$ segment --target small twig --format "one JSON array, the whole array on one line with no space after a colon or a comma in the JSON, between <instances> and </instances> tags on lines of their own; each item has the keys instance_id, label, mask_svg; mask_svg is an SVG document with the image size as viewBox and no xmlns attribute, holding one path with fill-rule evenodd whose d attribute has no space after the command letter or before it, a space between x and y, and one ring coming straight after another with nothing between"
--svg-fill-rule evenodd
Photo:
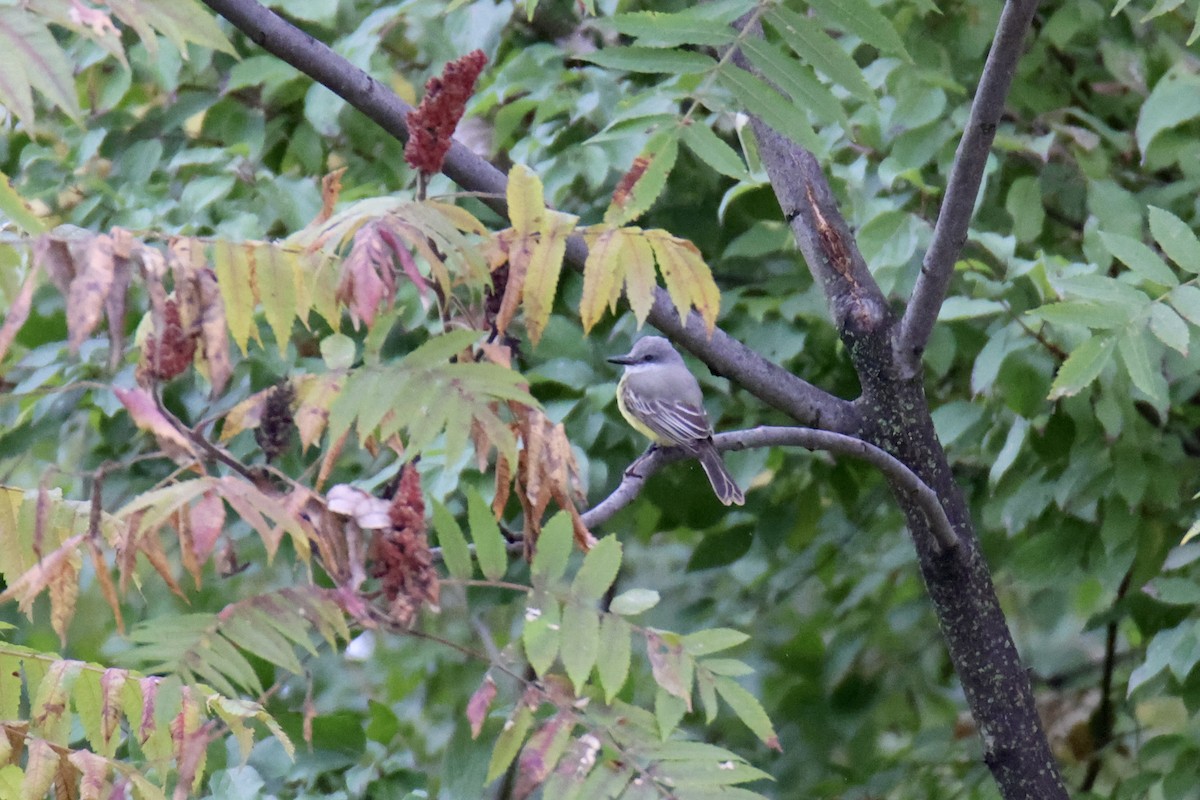
<instances>
[{"instance_id":1,"label":"small twig","mask_svg":"<svg viewBox=\"0 0 1200 800\"><path fill-rule=\"evenodd\" d=\"M721 451L780 446L796 446L811 450L822 450L863 460L878 468L893 484L896 489L910 494L924 512L939 546L946 552L958 547L958 537L935 492L904 464L879 447L851 436L808 428L764 426L752 429L717 434L713 438L714 444ZM584 522L590 528L603 524L639 494L646 479L666 465L690 457L687 452L678 448L657 448L646 452L636 461L637 471L627 471L617 489L583 515Z\"/></svg>"}]
</instances>

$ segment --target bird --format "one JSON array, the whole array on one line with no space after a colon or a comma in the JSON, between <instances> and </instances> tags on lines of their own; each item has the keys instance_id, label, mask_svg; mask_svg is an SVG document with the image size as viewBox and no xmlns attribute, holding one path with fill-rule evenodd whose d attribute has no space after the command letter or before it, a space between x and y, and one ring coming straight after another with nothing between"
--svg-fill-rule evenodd
<instances>
[{"instance_id":1,"label":"bird","mask_svg":"<svg viewBox=\"0 0 1200 800\"><path fill-rule=\"evenodd\" d=\"M679 354L667 339L659 336L647 336L638 340L628 354L608 358L608 362L625 366L617 388L618 408L628 423L658 446L683 448L700 462L718 499L726 506L744 504L744 494L729 472L712 439L713 429L704 407L700 386Z\"/></svg>"}]
</instances>

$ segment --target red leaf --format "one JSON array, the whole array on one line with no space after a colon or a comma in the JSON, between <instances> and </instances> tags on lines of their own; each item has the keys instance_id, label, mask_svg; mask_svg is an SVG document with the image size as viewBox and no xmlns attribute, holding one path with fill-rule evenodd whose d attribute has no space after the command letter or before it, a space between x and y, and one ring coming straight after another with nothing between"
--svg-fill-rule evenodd
<instances>
[{"instance_id":1,"label":"red leaf","mask_svg":"<svg viewBox=\"0 0 1200 800\"><path fill-rule=\"evenodd\" d=\"M490 675L485 676L484 681L472 695L467 705L466 715L471 727L473 739L478 738L481 731L491 705L497 693L497 685Z\"/></svg>"}]
</instances>

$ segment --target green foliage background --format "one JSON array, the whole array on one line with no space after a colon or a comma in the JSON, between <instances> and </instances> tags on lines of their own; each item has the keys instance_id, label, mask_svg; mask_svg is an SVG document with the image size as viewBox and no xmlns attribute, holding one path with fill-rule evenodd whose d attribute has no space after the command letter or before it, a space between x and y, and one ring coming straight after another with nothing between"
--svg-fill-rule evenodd
<instances>
[{"instance_id":1,"label":"green foliage background","mask_svg":"<svg viewBox=\"0 0 1200 800\"><path fill-rule=\"evenodd\" d=\"M1200 217L1200 66L1190 42L1196 4L1069 1L1044 3L1017 75L958 274L927 355L927 386L942 439L966 490L1017 641L1046 707L1046 724L1073 787L1100 760L1093 797L1187 797L1194 788L1200 703L1200 542L1179 545L1195 514L1200 309L1191 294L1200 264L1167 237L1174 218L1195 231ZM920 582L902 518L871 469L802 452L752 451L726 457L749 496L745 509L720 508L695 464L677 464L653 478L641 498L604 528L623 541L626 565L617 587L653 587L663 599L640 623L680 631L732 626L752 635L736 654L758 670L751 688L775 722L784 753L771 753L732 717L693 728L771 773L778 783L758 790L781 797L995 797ZM343 201L412 190L401 146L332 95L223 26L239 55L127 37L128 69L89 40L54 29L75 68L83 119L43 109L34 127L12 123L0 143L0 167L43 216L93 230L128 227L140 235L188 234L235 239L281 237L300 229L321 209L320 176L345 165ZM591 63L595 43L654 43L654 30L605 23L616 3L598 3L599 20L580 20L572 3L547 3L532 15L506 1L380 3L298 0L272 4L349 59L408 96L445 62L478 46L491 58L460 134L500 163L524 163L543 179L549 204L597 223L623 170L685 111L740 151L744 140L736 95L699 75L628 72ZM899 300L911 289L1001 3L901 0L875 4L893 24L910 59L842 35L870 91L869 101L826 81L836 114L804 109L861 248L883 289ZM292 764L267 740L241 766L233 745L206 785L210 796L477 797L499 722L472 742L463 710L486 665L418 637L369 636L306 663L315 675L313 745ZM685 146L644 222L697 243L723 288L722 328L817 386L853 398L858 386L753 153L729 176ZM37 486L48 464L66 496L84 500L81 473L135 452L140 437L112 394L84 389L37 391L107 376L105 345L97 338L69 359L61 296L42 289L0 402L0 474L6 484ZM578 448L594 503L644 446L617 418L608 353L625 352L636 333L629 315L606 320L586 339L574 314L582 279L565 276L562 302L539 346L524 348L519 362L536 395ZM514 603L504 592L472 589L470 608L451 591L424 627L453 642L509 638ZM190 610L217 610L237 597L290 583L286 570L265 565L256 539L243 531L245 572L190 593ZM270 342L238 363L228 406L311 360L319 328L281 357ZM101 601L81 604L65 655L108 663L127 650ZM783 421L696 364L718 431ZM1089 733L1098 707L1108 625L1115 625L1114 740L1098 753ZM465 484L487 490L486 476L437 462L427 466L426 490L453 505ZM129 599L128 618L144 622L186 609L153 579ZM106 483L105 504L118 505L162 477L162 464L143 461ZM183 378L168 386L166 404L186 419L212 414L199 383ZM299 741L303 686L287 683L268 707ZM54 650L54 634L6 609L17 643ZM380 484L395 471L364 454L337 476ZM411 292L397 318L408 332L431 326ZM649 665L635 656L634 702L653 702ZM410 332L390 336L381 353L398 359L421 338ZM1168 257L1167 275L1120 236L1154 246ZM0 296L14 297L19 285L12 262L0 270ZM281 466L297 473L316 457L293 451ZM231 448L247 458L255 446L246 433ZM455 191L439 176L430 194ZM728 1L713 16L742 9Z\"/></svg>"}]
</instances>

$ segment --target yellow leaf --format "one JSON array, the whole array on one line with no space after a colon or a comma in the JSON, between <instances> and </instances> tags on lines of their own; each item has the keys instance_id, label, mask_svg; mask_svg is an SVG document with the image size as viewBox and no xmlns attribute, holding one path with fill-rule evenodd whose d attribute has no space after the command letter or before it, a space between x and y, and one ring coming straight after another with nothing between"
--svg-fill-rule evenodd
<instances>
[{"instance_id":1,"label":"yellow leaf","mask_svg":"<svg viewBox=\"0 0 1200 800\"><path fill-rule=\"evenodd\" d=\"M244 354L247 350L248 342L252 335L259 341L253 325L253 316L255 303L254 282L254 273L247 246L219 240L214 246L214 263L218 285L224 304L227 324L235 342Z\"/></svg>"},{"instance_id":2,"label":"yellow leaf","mask_svg":"<svg viewBox=\"0 0 1200 800\"><path fill-rule=\"evenodd\" d=\"M639 228L624 228L620 232L624 242L623 253L625 265L625 293L640 328L644 324L654 301L654 293L656 286L654 267L654 254L651 246Z\"/></svg>"},{"instance_id":3,"label":"yellow leaf","mask_svg":"<svg viewBox=\"0 0 1200 800\"><path fill-rule=\"evenodd\" d=\"M624 241L617 229L605 228L587 237L589 250L584 269L584 282L580 306L580 315L585 334L598 322L607 307L611 307L615 297L619 296L624 274L622 263Z\"/></svg>"},{"instance_id":4,"label":"yellow leaf","mask_svg":"<svg viewBox=\"0 0 1200 800\"><path fill-rule=\"evenodd\" d=\"M546 210L542 183L534 173L523 165L517 164L510 170L506 195L509 215L514 230L523 235L542 231Z\"/></svg>"},{"instance_id":5,"label":"yellow leaf","mask_svg":"<svg viewBox=\"0 0 1200 800\"><path fill-rule=\"evenodd\" d=\"M694 244L672 236L663 231L656 230L646 232L669 294L681 320L685 320L693 305L704 319L710 335L714 327L719 306L719 294L708 268Z\"/></svg>"},{"instance_id":6,"label":"yellow leaf","mask_svg":"<svg viewBox=\"0 0 1200 800\"><path fill-rule=\"evenodd\" d=\"M292 265L277 248L264 246L257 248L256 254L257 282L259 294L267 321L274 334L281 356L286 356L287 347L291 337L292 324L297 314L297 285L298 277Z\"/></svg>"},{"instance_id":7,"label":"yellow leaf","mask_svg":"<svg viewBox=\"0 0 1200 800\"><path fill-rule=\"evenodd\" d=\"M576 216L550 211L545 218L545 227L533 243L527 270L523 292L527 328L534 345L539 341L549 319L562 265L566 242L578 219Z\"/></svg>"}]
</instances>

